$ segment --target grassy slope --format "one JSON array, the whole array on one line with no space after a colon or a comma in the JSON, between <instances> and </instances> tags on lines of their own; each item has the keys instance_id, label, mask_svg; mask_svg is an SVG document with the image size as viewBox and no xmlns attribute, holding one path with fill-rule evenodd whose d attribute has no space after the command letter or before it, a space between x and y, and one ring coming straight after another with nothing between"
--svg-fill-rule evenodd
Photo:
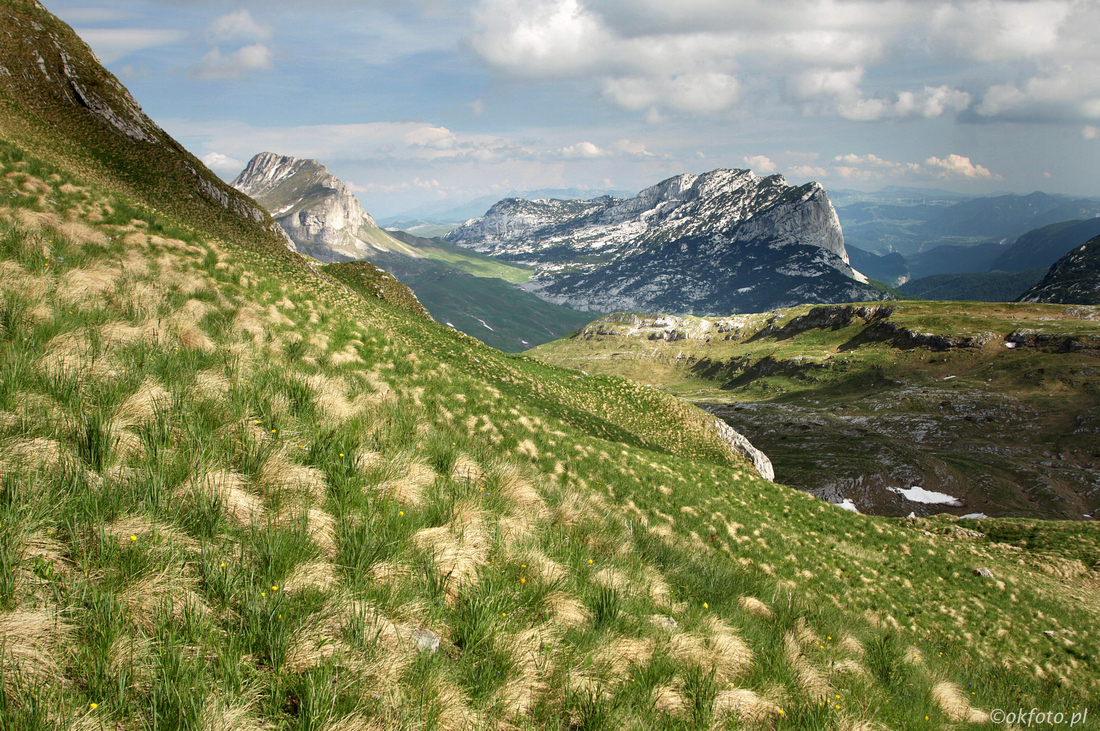
<instances>
[{"instance_id":1,"label":"grassy slope","mask_svg":"<svg viewBox=\"0 0 1100 731\"><path fill-rule=\"evenodd\" d=\"M686 728L735 725L743 713L774 728L848 728L867 718L894 728L939 728L959 712L942 683L975 690L968 700L985 709L1026 702L1067 709L1096 689L1095 589L1087 565L1095 562L1095 536L1085 533L1011 549L997 542L964 540L947 521L903 525L845 513L795 491L760 482L689 427L650 421L673 406L658 393L605 377L583 378L491 350L382 301L357 298L316 278L296 281L283 264L181 226L170 232L113 194L54 173L8 149L4 194L3 433L3 632L6 649L4 712L20 728L52 728L76 714L89 722L188 729L219 722L292 728L462 728L475 719L535 726ZM422 628L441 637L441 652L418 654L412 633ZM993 570L992 582L973 575L976 566Z\"/></svg>"},{"instance_id":2,"label":"grassy slope","mask_svg":"<svg viewBox=\"0 0 1100 731\"><path fill-rule=\"evenodd\" d=\"M456 329L505 352L517 353L539 344L548 342L588 323L592 313L582 313L566 307L549 303L498 278L471 275L442 262L391 255L379 255L371 258L380 266L393 273L414 291L419 299L438 322L453 325Z\"/></svg>"},{"instance_id":3,"label":"grassy slope","mask_svg":"<svg viewBox=\"0 0 1100 731\"><path fill-rule=\"evenodd\" d=\"M1046 269L1032 269L1023 271L950 274L937 274L908 281L898 288L902 295L916 299L950 300L957 301L1011 302L1032 286L1040 281L1046 273Z\"/></svg>"},{"instance_id":4,"label":"grassy slope","mask_svg":"<svg viewBox=\"0 0 1100 731\"><path fill-rule=\"evenodd\" d=\"M414 246L428 258L445 263L474 276L496 278L516 284L528 281L534 272L531 268L509 263L481 253L453 245L441 238L426 238L401 231L388 231L391 235L401 241Z\"/></svg>"},{"instance_id":5,"label":"grassy slope","mask_svg":"<svg viewBox=\"0 0 1100 731\"><path fill-rule=\"evenodd\" d=\"M3 119L0 226L0 415L0 635L0 719L10 728L306 729L519 727L556 728L936 728L1018 703L1068 711L1097 692L1096 590L1088 569L1096 539L1085 534L1008 544L968 540L946 521L899 524L838 511L795 491L758 480L705 429L702 416L654 391L610 377L587 378L498 352L375 297L364 298L267 244L254 225L229 223L191 199L173 200L181 178L167 180L156 212L128 195L140 173L118 179L75 146L45 162L25 150L12 118ZM440 639L439 653L418 652L424 629ZM972 574L977 565L993 571L992 581Z\"/></svg>"},{"instance_id":6,"label":"grassy slope","mask_svg":"<svg viewBox=\"0 0 1100 731\"><path fill-rule=\"evenodd\" d=\"M581 313L566 307L547 302L513 285L530 278L531 270L510 265L494 258L455 246L439 239L429 240L394 231L395 237L415 248L424 258L412 258L391 253L379 253L371 256L373 262L391 272L416 292L418 298L439 323L449 323L459 330L503 351L516 353L557 338L588 323L592 318L591 313Z\"/></svg>"}]
</instances>

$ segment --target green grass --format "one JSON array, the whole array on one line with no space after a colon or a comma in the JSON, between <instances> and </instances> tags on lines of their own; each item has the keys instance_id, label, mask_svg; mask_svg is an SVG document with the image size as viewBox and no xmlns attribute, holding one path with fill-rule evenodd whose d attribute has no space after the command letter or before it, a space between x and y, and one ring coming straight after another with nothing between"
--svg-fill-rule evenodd
<instances>
[{"instance_id":1,"label":"green grass","mask_svg":"<svg viewBox=\"0 0 1100 731\"><path fill-rule=\"evenodd\" d=\"M949 680L985 710L1023 703L1054 709L1089 702L1100 688L1092 569L1067 582L1094 533L1018 547L992 540L954 541L950 521L899 522L845 513L794 490L763 481L709 429L711 418L664 393L612 376L587 376L496 351L410 311L396 286L381 298L315 272L293 254L272 256L272 241L255 226L186 197L179 152L138 171L136 145L63 115L58 101L59 151L48 163L16 144L13 106L5 107L0 148L0 287L17 329L0 338L0 568L0 723L6 728L460 729L465 728L851 728L862 719L892 729L934 729L957 723L934 689ZM69 31L32 5L6 3L18 22L39 17L60 35ZM441 644L434 655L418 650L417 631L433 632ZM84 138L99 147L83 154L60 143ZM108 240L62 225L71 216ZM973 575L976 565L991 569L994 581Z\"/></svg>"}]
</instances>

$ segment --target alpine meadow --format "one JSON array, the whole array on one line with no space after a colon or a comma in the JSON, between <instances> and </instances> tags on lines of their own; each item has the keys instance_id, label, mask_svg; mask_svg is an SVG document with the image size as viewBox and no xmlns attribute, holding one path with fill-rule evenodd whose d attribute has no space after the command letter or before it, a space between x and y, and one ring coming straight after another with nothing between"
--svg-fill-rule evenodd
<instances>
[{"instance_id":1,"label":"alpine meadow","mask_svg":"<svg viewBox=\"0 0 1100 731\"><path fill-rule=\"evenodd\" d=\"M295 252L269 212L219 178L153 122L71 28L34 0L0 0L0 730L345 731L499 729L801 729L855 731L990 728L994 709L1037 709L1088 719L1077 727L1094 729L1100 711L1100 525L1085 520L893 518L853 513L770 479L772 464L720 419L664 390L586 367L584 372L497 350L434 320L406 286L365 260L325 264ZM567 340L546 348L565 365L578 366ZM1080 400L1097 400L1095 376L1070 390Z\"/></svg>"}]
</instances>

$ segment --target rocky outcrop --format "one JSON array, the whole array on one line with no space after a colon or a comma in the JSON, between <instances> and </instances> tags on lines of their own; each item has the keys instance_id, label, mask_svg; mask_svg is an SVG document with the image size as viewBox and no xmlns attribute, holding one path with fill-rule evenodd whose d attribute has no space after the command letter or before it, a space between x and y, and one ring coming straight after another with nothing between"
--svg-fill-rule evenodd
<instances>
[{"instance_id":1,"label":"rocky outcrop","mask_svg":"<svg viewBox=\"0 0 1100 731\"><path fill-rule=\"evenodd\" d=\"M749 459L762 477L770 481L774 481L775 474L773 465L769 458L760 450L753 445L746 437L725 422L715 417L711 425L718 434L733 450Z\"/></svg>"},{"instance_id":2,"label":"rocky outcrop","mask_svg":"<svg viewBox=\"0 0 1100 731\"><path fill-rule=\"evenodd\" d=\"M1024 302L1040 302L1066 304L1100 305L1100 235L1071 251L1052 265L1049 271L1041 281L1022 295L1017 301Z\"/></svg>"},{"instance_id":3,"label":"rocky outcrop","mask_svg":"<svg viewBox=\"0 0 1100 731\"><path fill-rule=\"evenodd\" d=\"M361 260L376 252L393 251L415 258L421 256L415 249L397 240L378 227L374 219L364 210L356 197L346 185L315 160L302 159L266 152L255 156L233 182L232 186L251 197L267 209L294 243L299 252L325 262Z\"/></svg>"},{"instance_id":4,"label":"rocky outcrop","mask_svg":"<svg viewBox=\"0 0 1100 731\"><path fill-rule=\"evenodd\" d=\"M885 297L850 266L839 221L823 188L817 182L791 188L781 176L759 177L748 170L718 170L702 175L680 175L645 190L631 200L603 197L588 201L535 201L508 199L493 206L483 218L470 221L446 236L450 242L507 259L534 265L539 271L525 287L547 300L587 311L605 312L619 310L681 314L753 312L803 303L877 300Z\"/></svg>"}]
</instances>

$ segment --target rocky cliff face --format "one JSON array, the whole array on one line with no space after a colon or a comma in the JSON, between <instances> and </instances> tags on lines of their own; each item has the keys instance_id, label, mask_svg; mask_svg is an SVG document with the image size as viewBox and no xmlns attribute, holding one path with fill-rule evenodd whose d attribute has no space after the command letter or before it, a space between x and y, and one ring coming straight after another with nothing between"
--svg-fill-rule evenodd
<instances>
[{"instance_id":1,"label":"rocky cliff face","mask_svg":"<svg viewBox=\"0 0 1100 731\"><path fill-rule=\"evenodd\" d=\"M622 310L682 313L730 313L760 310L812 301L829 302L881 299L882 295L849 265L839 220L823 188L818 183L789 187L781 176L759 177L747 170L718 170L702 175L678 175L645 190L633 199L599 198L589 201L532 201L509 198L495 205L483 218L470 221L446 236L451 242L500 257L537 266L540 272L526 287L547 300L590 311Z\"/></svg>"},{"instance_id":2,"label":"rocky cliff face","mask_svg":"<svg viewBox=\"0 0 1100 731\"><path fill-rule=\"evenodd\" d=\"M1040 302L1068 304L1100 305L1100 237L1096 237L1071 251L1055 263L1041 281L1021 296L1018 301L1025 302Z\"/></svg>"},{"instance_id":3,"label":"rocky cliff face","mask_svg":"<svg viewBox=\"0 0 1100 731\"><path fill-rule=\"evenodd\" d=\"M232 186L251 197L267 209L297 246L298 251L325 262L361 260L378 251L394 251L413 257L420 257L418 252L387 234L364 209L348 187L315 160L301 159L266 152L255 156L233 182Z\"/></svg>"}]
</instances>

